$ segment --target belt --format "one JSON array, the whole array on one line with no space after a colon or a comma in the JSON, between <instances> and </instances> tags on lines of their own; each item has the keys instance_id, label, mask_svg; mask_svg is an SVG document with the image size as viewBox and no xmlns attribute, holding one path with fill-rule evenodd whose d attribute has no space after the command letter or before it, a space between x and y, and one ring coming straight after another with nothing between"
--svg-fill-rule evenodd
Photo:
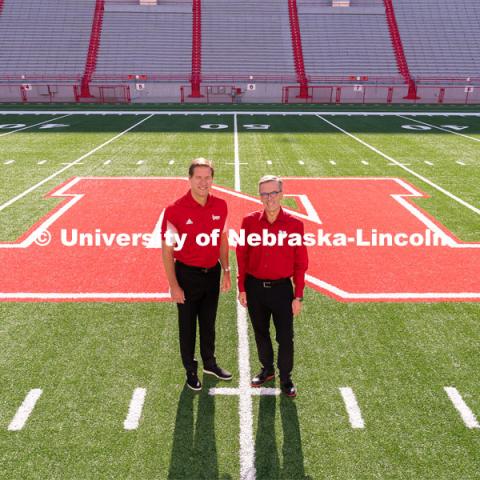
<instances>
[{"instance_id":1,"label":"belt","mask_svg":"<svg viewBox=\"0 0 480 480\"><path fill-rule=\"evenodd\" d=\"M216 264L212 267L208 268L195 266L191 266L183 263L177 260L176 263L177 264L182 267L192 271L200 272L206 274L211 272L218 268L218 263Z\"/></svg>"},{"instance_id":2,"label":"belt","mask_svg":"<svg viewBox=\"0 0 480 480\"><path fill-rule=\"evenodd\" d=\"M251 275L248 275L248 277L261 284L263 288L271 288L274 286L290 283L291 283L291 281L289 277L280 279L272 280L263 279L259 279Z\"/></svg>"}]
</instances>

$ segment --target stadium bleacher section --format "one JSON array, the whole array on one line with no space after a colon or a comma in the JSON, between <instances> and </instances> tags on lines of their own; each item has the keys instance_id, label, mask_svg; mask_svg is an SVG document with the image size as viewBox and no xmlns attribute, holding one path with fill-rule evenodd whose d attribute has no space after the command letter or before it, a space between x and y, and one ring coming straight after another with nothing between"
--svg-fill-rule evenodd
<instances>
[{"instance_id":1,"label":"stadium bleacher section","mask_svg":"<svg viewBox=\"0 0 480 480\"><path fill-rule=\"evenodd\" d=\"M297 0L299 13L306 72L310 76L359 76L369 75L395 77L398 73L394 52L390 41L389 30L383 5L367 2L363 5L352 6L347 8L336 8L331 6L317 5L316 2Z\"/></svg>"},{"instance_id":2,"label":"stadium bleacher section","mask_svg":"<svg viewBox=\"0 0 480 480\"><path fill-rule=\"evenodd\" d=\"M164 2L160 5L154 6L142 6L128 2L110 2L106 1L105 6L101 40L97 65L93 79L113 79L121 77L125 79L130 75L144 75L179 79L184 81L188 80L191 70L192 40L192 13L191 2Z\"/></svg>"},{"instance_id":3,"label":"stadium bleacher section","mask_svg":"<svg viewBox=\"0 0 480 480\"><path fill-rule=\"evenodd\" d=\"M2 47L0 51L0 75L13 77L22 75L57 78L79 78L83 73L89 45L92 21L95 5L95 0L64 0L60 2L56 0L18 1L4 0L0 20L0 43Z\"/></svg>"},{"instance_id":4,"label":"stadium bleacher section","mask_svg":"<svg viewBox=\"0 0 480 480\"><path fill-rule=\"evenodd\" d=\"M241 2L226 0L142 0L0 0L0 39L4 46L0 53L0 99L23 101L116 101L293 101L325 101L330 102L357 101L365 102L432 101L480 101L480 47L478 28L480 20L480 3L469 0L459 0L454 3L446 0L248 0ZM322 89L322 95L314 95L314 89ZM417 95L417 85L423 94Z\"/></svg>"},{"instance_id":5,"label":"stadium bleacher section","mask_svg":"<svg viewBox=\"0 0 480 480\"><path fill-rule=\"evenodd\" d=\"M282 0L247 0L243 2L232 2L228 0L202 0L202 75L206 77L238 76L248 78L252 76L291 76L295 79L295 68L290 33L289 15L287 2Z\"/></svg>"},{"instance_id":6,"label":"stadium bleacher section","mask_svg":"<svg viewBox=\"0 0 480 480\"><path fill-rule=\"evenodd\" d=\"M416 76L449 77L471 77L480 75L480 47L479 36L480 14L480 2L473 0L465 0L452 2L448 0L395 0L394 4L398 24L406 55L412 74Z\"/></svg>"}]
</instances>

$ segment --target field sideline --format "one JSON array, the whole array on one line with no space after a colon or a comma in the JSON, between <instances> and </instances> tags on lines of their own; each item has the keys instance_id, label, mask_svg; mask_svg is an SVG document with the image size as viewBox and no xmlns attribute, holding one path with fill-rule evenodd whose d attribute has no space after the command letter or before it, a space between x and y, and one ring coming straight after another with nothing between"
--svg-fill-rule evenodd
<instances>
[{"instance_id":1,"label":"field sideline","mask_svg":"<svg viewBox=\"0 0 480 480\"><path fill-rule=\"evenodd\" d=\"M306 290L305 310L296 321L296 363L294 375L300 396L293 402L278 395L278 382L259 394L248 387L249 379L259 366L246 312L236 305L234 290L222 297L218 311L217 344L219 362L235 374L230 384L203 379L204 390L197 396L184 389L178 349L175 307L167 302L0 302L0 477L5 478L82 478L355 479L366 478L424 479L479 478L480 390L477 379L480 307L478 301L354 302L337 300L312 288ZM463 243L480 243L480 113L473 111L367 112L353 108L350 112L312 111L153 111L0 110L0 242L12 245L63 201L46 195L71 178L152 177L184 177L190 158L203 155L216 161L215 185L254 197L259 176L269 173L306 178L398 178L427 195L409 200ZM119 193L133 218L142 218L149 196L127 186ZM122 218L116 202L103 197L98 207L100 220ZM49 284L62 284L62 271L46 270ZM414 277L421 274L417 261L407 259L404 268ZM468 271L468 254L473 259L479 249L468 249L464 264L455 265L457 271ZM119 282L131 266L120 260L115 275ZM24 271L41 271L35 256ZM0 264L0 280L12 274ZM297 209L294 198L286 198L287 208ZM151 278L146 265L137 278ZM383 202L371 206L375 212L386 208ZM164 194L176 197L182 185ZM79 276L73 283L89 282ZM355 273L356 264L345 267Z\"/></svg>"}]
</instances>

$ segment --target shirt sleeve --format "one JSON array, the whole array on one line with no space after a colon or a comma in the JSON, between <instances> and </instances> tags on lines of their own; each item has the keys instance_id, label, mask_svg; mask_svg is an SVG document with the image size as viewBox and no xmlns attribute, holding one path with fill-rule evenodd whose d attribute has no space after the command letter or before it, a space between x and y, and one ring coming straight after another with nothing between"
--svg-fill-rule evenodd
<instances>
[{"instance_id":1,"label":"shirt sleeve","mask_svg":"<svg viewBox=\"0 0 480 480\"><path fill-rule=\"evenodd\" d=\"M163 216L161 228L162 240L166 241L168 236L171 240L172 239L172 235L177 232L177 230L171 219L172 216L170 207L167 207L165 211Z\"/></svg>"},{"instance_id":2,"label":"shirt sleeve","mask_svg":"<svg viewBox=\"0 0 480 480\"><path fill-rule=\"evenodd\" d=\"M308 266L308 254L306 246L305 246L302 241L302 245L295 247L294 260L294 270L293 279L295 287L295 292L294 294L296 298L300 298L304 296L303 295L305 284L305 274L307 270ZM301 221L299 231L303 239L304 231L304 226Z\"/></svg>"},{"instance_id":3,"label":"shirt sleeve","mask_svg":"<svg viewBox=\"0 0 480 480\"><path fill-rule=\"evenodd\" d=\"M238 289L241 293L245 292L245 282L246 270L248 262L248 245L245 241L245 245L238 244L236 248L236 253L238 272L237 280L238 282ZM248 234L247 229L247 220L248 219L244 218L241 225L241 230L245 230L245 239Z\"/></svg>"}]
</instances>

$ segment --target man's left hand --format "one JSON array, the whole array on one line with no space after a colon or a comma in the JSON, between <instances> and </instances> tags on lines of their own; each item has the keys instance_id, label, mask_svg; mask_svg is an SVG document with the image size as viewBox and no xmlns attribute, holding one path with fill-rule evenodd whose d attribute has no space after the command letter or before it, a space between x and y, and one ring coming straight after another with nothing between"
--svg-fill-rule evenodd
<instances>
[{"instance_id":1,"label":"man's left hand","mask_svg":"<svg viewBox=\"0 0 480 480\"><path fill-rule=\"evenodd\" d=\"M292 311L294 316L296 316L300 313L302 308L302 304L301 301L295 298L292 302Z\"/></svg>"},{"instance_id":2,"label":"man's left hand","mask_svg":"<svg viewBox=\"0 0 480 480\"><path fill-rule=\"evenodd\" d=\"M221 290L223 292L228 292L231 288L231 283L230 272L224 272L223 275Z\"/></svg>"}]
</instances>

